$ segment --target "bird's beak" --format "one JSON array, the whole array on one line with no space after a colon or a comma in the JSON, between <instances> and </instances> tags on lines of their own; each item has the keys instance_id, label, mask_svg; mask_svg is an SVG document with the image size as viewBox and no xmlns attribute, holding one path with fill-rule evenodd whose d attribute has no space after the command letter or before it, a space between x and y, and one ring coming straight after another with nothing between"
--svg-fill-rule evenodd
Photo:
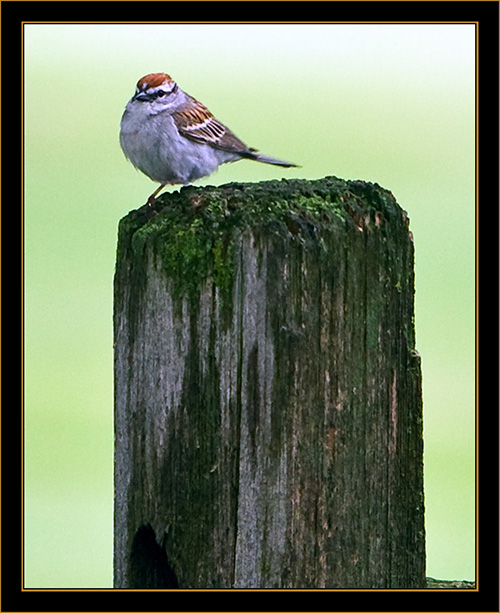
<instances>
[{"instance_id":1,"label":"bird's beak","mask_svg":"<svg viewBox=\"0 0 500 613\"><path fill-rule=\"evenodd\" d=\"M140 92L133 97L133 100L136 100L142 102L148 102L150 101L155 97L150 94L148 94L144 92Z\"/></svg>"}]
</instances>

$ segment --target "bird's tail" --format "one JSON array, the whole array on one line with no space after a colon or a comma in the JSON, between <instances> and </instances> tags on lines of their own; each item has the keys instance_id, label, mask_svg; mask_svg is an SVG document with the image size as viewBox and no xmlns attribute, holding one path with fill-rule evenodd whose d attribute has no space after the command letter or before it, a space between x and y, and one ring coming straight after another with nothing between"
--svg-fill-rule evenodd
<instances>
[{"instance_id":1,"label":"bird's tail","mask_svg":"<svg viewBox=\"0 0 500 613\"><path fill-rule=\"evenodd\" d=\"M271 157L264 155L253 149L249 149L246 157L263 163L281 166L284 167L298 167L298 165L293 163L281 160Z\"/></svg>"}]
</instances>

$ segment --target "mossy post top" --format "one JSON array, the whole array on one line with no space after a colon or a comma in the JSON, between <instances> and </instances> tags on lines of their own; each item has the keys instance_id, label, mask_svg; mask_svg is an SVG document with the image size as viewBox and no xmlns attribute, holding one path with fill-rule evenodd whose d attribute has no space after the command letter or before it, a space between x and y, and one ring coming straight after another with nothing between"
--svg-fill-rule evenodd
<instances>
[{"instance_id":1,"label":"mossy post top","mask_svg":"<svg viewBox=\"0 0 500 613\"><path fill-rule=\"evenodd\" d=\"M235 183L203 187L188 186L172 193L163 194L152 207L144 206L129 213L120 221L118 252L125 249L129 257L135 253L141 262L143 250L147 245L155 250L160 249L163 266L169 276L176 280L176 290L181 294L189 294L210 274L218 287L223 290L230 277L227 267L230 263L231 250L234 240L245 231L259 233L265 229L266 234L311 244L320 242L324 232L344 233L352 231L360 234L375 231L383 233L394 224L408 228L409 221L405 211L399 206L391 192L374 183L344 180L330 176L318 180L286 179L256 183Z\"/></svg>"},{"instance_id":2,"label":"mossy post top","mask_svg":"<svg viewBox=\"0 0 500 613\"><path fill-rule=\"evenodd\" d=\"M253 183L230 183L218 186L208 186L204 187L186 186L177 191L160 195L154 205L133 210L121 220L122 230L134 232L142 228L146 235L157 233L164 235L173 218L183 219L187 222L195 218L201 219L214 234L231 229L257 228L284 223L293 234L294 223L305 222L319 228L327 227L330 222L341 220L355 223L360 231L369 227L370 223L378 226L384 217L406 216L391 192L374 183L354 180L344 180L329 176L318 180L286 179Z\"/></svg>"}]
</instances>

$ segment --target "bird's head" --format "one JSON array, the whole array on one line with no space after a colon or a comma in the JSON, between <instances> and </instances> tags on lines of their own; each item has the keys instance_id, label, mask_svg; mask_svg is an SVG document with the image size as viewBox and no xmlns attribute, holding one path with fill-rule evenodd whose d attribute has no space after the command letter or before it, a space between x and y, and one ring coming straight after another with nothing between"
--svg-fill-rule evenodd
<instances>
[{"instance_id":1,"label":"bird's head","mask_svg":"<svg viewBox=\"0 0 500 613\"><path fill-rule=\"evenodd\" d=\"M135 93L130 102L144 103L151 107L152 112L160 112L173 106L176 100L179 89L174 80L167 73L151 73L141 78L137 83Z\"/></svg>"}]
</instances>

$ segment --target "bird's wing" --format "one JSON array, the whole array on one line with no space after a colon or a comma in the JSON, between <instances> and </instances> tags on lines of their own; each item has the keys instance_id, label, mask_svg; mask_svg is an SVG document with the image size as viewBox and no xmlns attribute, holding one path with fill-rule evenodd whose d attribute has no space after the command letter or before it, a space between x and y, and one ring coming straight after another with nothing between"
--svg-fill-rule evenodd
<instances>
[{"instance_id":1,"label":"bird's wing","mask_svg":"<svg viewBox=\"0 0 500 613\"><path fill-rule=\"evenodd\" d=\"M172 114L173 119L180 134L189 139L195 142L204 144L230 152L241 153L247 153L252 151L226 127L214 117L210 111L201 103L195 99L191 97L191 103L182 107L177 111Z\"/></svg>"}]
</instances>

